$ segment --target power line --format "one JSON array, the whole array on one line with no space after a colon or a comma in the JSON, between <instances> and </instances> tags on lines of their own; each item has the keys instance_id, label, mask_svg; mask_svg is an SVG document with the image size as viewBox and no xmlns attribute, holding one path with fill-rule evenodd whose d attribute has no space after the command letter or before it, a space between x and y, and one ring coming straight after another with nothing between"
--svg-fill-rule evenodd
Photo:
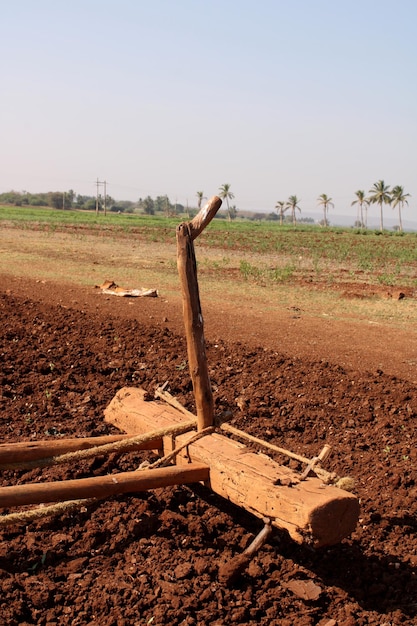
<instances>
[{"instance_id":1,"label":"power line","mask_svg":"<svg viewBox=\"0 0 417 626\"><path fill-rule=\"evenodd\" d=\"M106 201L107 195L106 190L107 182L105 181L100 181L97 177L96 184L96 213L98 216L99 208L99 195L100 197L99 191L100 185L104 185L104 215L106 215L107 211Z\"/></svg>"}]
</instances>

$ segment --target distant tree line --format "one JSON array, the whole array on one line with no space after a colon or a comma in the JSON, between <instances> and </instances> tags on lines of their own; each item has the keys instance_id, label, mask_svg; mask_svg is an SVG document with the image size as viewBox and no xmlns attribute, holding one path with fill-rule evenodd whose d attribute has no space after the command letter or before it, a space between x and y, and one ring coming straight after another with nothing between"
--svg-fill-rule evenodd
<instances>
[{"instance_id":1,"label":"distant tree line","mask_svg":"<svg viewBox=\"0 0 417 626\"><path fill-rule=\"evenodd\" d=\"M49 207L59 210L77 209L100 212L104 210L117 213L142 213L148 215L160 214L170 217L185 215L190 219L200 210L205 197L203 191L196 191L197 207L190 207L176 202L172 203L167 195L141 198L136 202L128 201L117 201L109 195L92 196L77 194L73 189L63 192L59 191L33 194L27 191L11 191L0 194L0 204L11 204L17 206ZM404 187L397 185L391 189L382 179L373 185L367 196L364 190L355 191L355 198L350 205L358 207L354 226L363 229L368 228L368 208L374 204L379 205L380 230L384 230L384 206L389 205L398 210L399 225L394 228L403 231L402 211L408 204L409 194L404 192ZM279 221L281 225L285 223L314 223L314 218L301 217L300 199L295 195L291 195L286 201L277 201L274 213L248 212L242 213L242 217L251 220L262 220ZM215 218L233 220L238 217L238 208L228 202L235 198L228 183L219 187L219 196L226 202L226 210L218 213ZM316 200L323 212L323 219L318 223L325 227L329 226L329 211L334 208L333 199L323 192Z\"/></svg>"},{"instance_id":2,"label":"distant tree line","mask_svg":"<svg viewBox=\"0 0 417 626\"><path fill-rule=\"evenodd\" d=\"M402 210L404 206L409 204L407 199L411 195L404 192L403 186L398 185L390 189L390 186L385 184L384 180L378 180L369 191L370 196L366 197L364 190L359 190L355 192L356 198L351 205L358 204L358 214L356 222L361 228L367 228L367 219L368 207L372 204L378 204L380 208L380 230L384 230L384 220L383 205L390 205L393 209L397 208L399 219L398 231L403 231L402 216Z\"/></svg>"},{"instance_id":3,"label":"distant tree line","mask_svg":"<svg viewBox=\"0 0 417 626\"><path fill-rule=\"evenodd\" d=\"M145 199L140 198L137 204L137 208L144 213L148 215L153 215L158 213L162 213L168 217L173 217L185 213L190 216L195 214L196 210L185 206L177 202L171 203L167 195L162 196L158 196L154 199L148 195Z\"/></svg>"},{"instance_id":4,"label":"distant tree line","mask_svg":"<svg viewBox=\"0 0 417 626\"><path fill-rule=\"evenodd\" d=\"M0 204L11 204L17 206L49 207L62 210L77 209L93 210L96 209L97 199L95 196L91 196L76 194L72 189L68 191L42 192L36 194L25 191L20 192L12 191L0 194ZM107 206L110 208L115 202L110 196L106 196ZM103 204L103 198L99 197L98 201L100 206Z\"/></svg>"},{"instance_id":5,"label":"distant tree line","mask_svg":"<svg viewBox=\"0 0 417 626\"><path fill-rule=\"evenodd\" d=\"M375 204L379 205L380 223L380 230L383 231L384 227L384 216L383 209L384 205L389 205L398 210L399 224L396 230L403 231L402 214L402 210L408 203L407 199L411 195L404 192L403 186L397 185L391 189L383 180L378 180L369 191L368 197L363 189L355 192L356 199L352 201L351 206L357 205L357 215L354 226L365 230L368 226L368 210L370 205ZM275 207L277 214L277 219L279 219L281 224L290 221L295 225L297 221L296 216L296 209L301 213L298 197L294 195L289 197L287 201L278 201ZM323 209L323 218L319 224L326 227L330 224L328 217L329 210L334 207L333 199L326 194L322 193L317 199L318 205ZM286 211L290 211L291 217L285 215ZM266 219L271 219L270 216Z\"/></svg>"},{"instance_id":6,"label":"distant tree line","mask_svg":"<svg viewBox=\"0 0 417 626\"><path fill-rule=\"evenodd\" d=\"M0 204L10 204L16 206L50 207L59 210L68 210L72 209L85 210L103 210L104 206L111 212L133 212L138 203L130 201L117 201L108 194L105 199L102 195L96 196L84 195L78 194L72 190L67 191L43 192L34 194L26 191L19 192L11 191L0 194Z\"/></svg>"},{"instance_id":7,"label":"distant tree line","mask_svg":"<svg viewBox=\"0 0 417 626\"><path fill-rule=\"evenodd\" d=\"M196 214L201 207L202 200L204 199L203 192L197 192L202 195L197 195L198 207L189 207L177 202L171 202L167 195L141 198L136 202L130 201L116 200L109 195L102 195L94 196L78 194L72 190L61 192L49 192L33 194L27 191L11 191L0 194L0 204L8 204L16 206L48 207L60 210L74 210L102 211L105 207L109 212L122 213L143 213L149 215L162 214L168 217L173 217L184 214L191 218ZM229 213L233 219L237 211L235 207L229 207Z\"/></svg>"},{"instance_id":8,"label":"distant tree line","mask_svg":"<svg viewBox=\"0 0 417 626\"><path fill-rule=\"evenodd\" d=\"M189 209L178 203L172 203L167 196L159 196L154 199L149 196L136 202L130 201L116 200L109 195L90 196L78 194L72 190L62 192L31 193L26 191L19 192L11 191L0 194L0 204L10 204L16 206L50 207L59 210L68 210L72 209L85 210L97 210L101 211L105 208L111 212L124 213L142 212L149 215L160 213L169 216L174 216L183 213L196 213L196 209Z\"/></svg>"}]
</instances>

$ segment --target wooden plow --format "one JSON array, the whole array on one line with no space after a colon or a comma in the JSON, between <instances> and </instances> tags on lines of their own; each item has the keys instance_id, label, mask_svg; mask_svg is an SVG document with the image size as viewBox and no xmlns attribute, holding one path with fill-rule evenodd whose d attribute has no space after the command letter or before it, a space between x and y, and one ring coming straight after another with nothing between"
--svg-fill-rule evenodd
<instances>
[{"instance_id":1,"label":"wooden plow","mask_svg":"<svg viewBox=\"0 0 417 626\"><path fill-rule=\"evenodd\" d=\"M263 520L265 527L232 570L241 566L267 539L273 527L287 531L294 541L318 547L335 544L350 535L355 528L359 517L359 505L357 497L348 491L348 480L343 479L336 484L338 477L319 465L329 457L330 447L326 446L311 460L249 435L216 417L208 370L194 248L194 241L214 217L221 205L221 200L215 195L191 222L180 224L177 229L177 260L183 300L183 309L189 366L195 398L196 416L189 412L168 393L164 386L157 389L153 400L148 400L148 393L139 388L122 388L105 409L105 421L127 434L113 436L0 445L0 469L47 466L117 452L150 449L158 451L159 457L155 463L135 471L90 478L0 487L0 507L8 509L15 506L53 502L51 506L0 516L0 527L17 522L26 522L37 517L52 514L96 499L124 493L131 493L167 486L202 482L214 492ZM251 442L280 454L295 458L305 466L301 473L278 463L265 454L252 451L241 440Z\"/></svg>"}]
</instances>

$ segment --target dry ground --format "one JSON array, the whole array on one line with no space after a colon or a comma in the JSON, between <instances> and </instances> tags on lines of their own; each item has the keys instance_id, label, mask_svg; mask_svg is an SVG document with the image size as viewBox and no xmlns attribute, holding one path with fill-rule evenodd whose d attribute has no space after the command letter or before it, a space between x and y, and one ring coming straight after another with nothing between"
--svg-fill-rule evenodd
<instances>
[{"instance_id":1,"label":"dry ground","mask_svg":"<svg viewBox=\"0 0 417 626\"><path fill-rule=\"evenodd\" d=\"M278 531L233 587L222 585L217 578L220 565L244 549L260 528L259 522L200 488L169 488L151 493L117 497L62 516L0 531L1 624L16 626L24 624L177 625L224 625L233 624L349 626L360 625L417 624L416 456L417 412L417 345L414 326L381 316L352 315L351 303L360 287L346 286L346 317L335 315L330 295L327 309L318 315L302 303L271 301L266 291L262 307L249 289L243 298L231 289L218 298L212 285L203 283L202 296L210 369L217 411L232 410L233 423L251 433L311 457L327 442L334 447L328 469L354 477L361 504L361 520L355 532L340 545L316 551L294 544ZM127 385L140 385L151 391L168 379L171 392L192 411L193 397L188 374L180 301L174 289L167 288L156 299L128 299L102 295L93 284L108 277L99 266L94 279L83 284L62 267L60 280L51 280L35 262L31 272L2 268L0 356L2 361L0 429L3 441L106 434L111 429L103 423L103 411L118 389ZM57 469L2 472L2 485L116 472L135 468L144 457L134 453ZM388 293L373 293L369 307L407 307L407 315L414 316L415 295L397 301L400 285ZM321 589L317 599L303 599L299 582L313 581Z\"/></svg>"}]
</instances>

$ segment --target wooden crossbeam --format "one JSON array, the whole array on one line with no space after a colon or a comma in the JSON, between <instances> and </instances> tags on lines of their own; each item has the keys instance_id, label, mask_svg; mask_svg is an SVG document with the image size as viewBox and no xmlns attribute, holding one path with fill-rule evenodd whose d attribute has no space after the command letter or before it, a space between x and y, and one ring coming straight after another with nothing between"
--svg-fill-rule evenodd
<instances>
[{"instance_id":1,"label":"wooden crossbeam","mask_svg":"<svg viewBox=\"0 0 417 626\"><path fill-rule=\"evenodd\" d=\"M39 483L33 483L0 488L0 507L9 507L86 498L103 498L119 494L132 493L174 485L195 483L209 480L209 469L207 465L199 463L191 463L183 466L173 466L147 470L141 470L80 479Z\"/></svg>"}]
</instances>

